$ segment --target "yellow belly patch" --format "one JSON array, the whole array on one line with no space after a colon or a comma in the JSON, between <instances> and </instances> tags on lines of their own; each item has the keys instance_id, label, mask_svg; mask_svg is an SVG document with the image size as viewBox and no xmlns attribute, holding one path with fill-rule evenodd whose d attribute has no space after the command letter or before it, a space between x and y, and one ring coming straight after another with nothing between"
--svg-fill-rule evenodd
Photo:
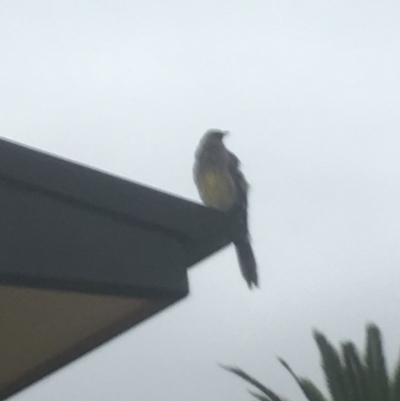
<instances>
[{"instance_id":1,"label":"yellow belly patch","mask_svg":"<svg viewBox=\"0 0 400 401\"><path fill-rule=\"evenodd\" d=\"M204 203L209 206L222 210L228 210L233 204L235 195L234 190L233 184L229 177L226 177L222 174L211 171L202 174L198 179L198 183L200 195Z\"/></svg>"}]
</instances>

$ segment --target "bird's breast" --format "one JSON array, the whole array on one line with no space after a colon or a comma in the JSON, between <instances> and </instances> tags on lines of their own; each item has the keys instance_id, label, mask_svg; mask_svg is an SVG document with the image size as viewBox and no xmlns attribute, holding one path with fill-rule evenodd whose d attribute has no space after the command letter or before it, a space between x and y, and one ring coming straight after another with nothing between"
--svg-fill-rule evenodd
<instances>
[{"instance_id":1,"label":"bird's breast","mask_svg":"<svg viewBox=\"0 0 400 401\"><path fill-rule=\"evenodd\" d=\"M197 176L197 183L201 199L208 206L224 211L229 210L235 200L235 188L230 176L218 171L211 170L203 172Z\"/></svg>"}]
</instances>

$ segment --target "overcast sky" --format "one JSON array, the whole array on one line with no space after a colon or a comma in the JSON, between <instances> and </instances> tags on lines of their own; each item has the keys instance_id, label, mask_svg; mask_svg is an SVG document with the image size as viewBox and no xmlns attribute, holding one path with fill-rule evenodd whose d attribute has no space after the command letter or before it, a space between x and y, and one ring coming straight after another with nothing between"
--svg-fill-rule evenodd
<instances>
[{"instance_id":1,"label":"overcast sky","mask_svg":"<svg viewBox=\"0 0 400 401\"><path fill-rule=\"evenodd\" d=\"M326 1L248 0L77 0L61 1L3 0L0 4L0 116L2 136L189 199L200 200L192 180L193 153L203 132L211 126L232 131L227 144L240 158L251 186L250 221L254 246L259 265L261 290L250 292L241 277L232 246L190 270L190 297L13 398L17 401L170 401L249 401L246 384L217 366L218 362L238 365L292 401L304 398L275 356L283 356L297 372L322 383L318 354L311 335L312 328L319 328L335 343L348 338L363 346L365 322L374 321L381 327L391 367L397 357L400 341L400 209L400 5L399 1L345 0Z\"/></svg>"}]
</instances>

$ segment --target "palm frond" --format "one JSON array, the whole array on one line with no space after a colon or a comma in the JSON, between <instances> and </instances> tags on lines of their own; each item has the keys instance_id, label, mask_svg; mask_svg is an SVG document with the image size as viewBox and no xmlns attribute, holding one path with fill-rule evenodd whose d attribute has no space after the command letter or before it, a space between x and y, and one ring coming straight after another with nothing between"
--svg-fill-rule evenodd
<instances>
[{"instance_id":1,"label":"palm frond","mask_svg":"<svg viewBox=\"0 0 400 401\"><path fill-rule=\"evenodd\" d=\"M301 389L308 400L313 401L327 401L327 400L320 390L315 386L313 382L308 379L299 377L295 373L291 368L286 361L278 357L278 359L280 362L292 376L295 380Z\"/></svg>"},{"instance_id":2,"label":"palm frond","mask_svg":"<svg viewBox=\"0 0 400 401\"><path fill-rule=\"evenodd\" d=\"M347 385L344 372L344 368L340 359L339 355L332 345L328 341L323 334L317 331L314 331L314 338L318 346L321 355L323 371L324 371L325 379L330 393L334 401L347 401Z\"/></svg>"},{"instance_id":3,"label":"palm frond","mask_svg":"<svg viewBox=\"0 0 400 401\"><path fill-rule=\"evenodd\" d=\"M278 358L280 362L291 375L299 386L308 401L400 401L400 356L390 379L387 372L386 364L380 331L376 325L368 324L366 330L366 345L365 358L362 358L355 344L349 341L343 342L339 351L335 349L322 333L314 330L314 338L317 344L321 357L321 362L330 396L326 397L311 380L297 375L284 359ZM226 370L240 377L261 392L248 390L257 401L286 401L285 399L268 388L239 368L220 365Z\"/></svg>"},{"instance_id":4,"label":"palm frond","mask_svg":"<svg viewBox=\"0 0 400 401\"><path fill-rule=\"evenodd\" d=\"M254 397L260 401L271 401L271 398L261 394L254 392L250 390L249 389L249 393Z\"/></svg>"},{"instance_id":5,"label":"palm frond","mask_svg":"<svg viewBox=\"0 0 400 401\"><path fill-rule=\"evenodd\" d=\"M342 351L344 362L345 375L347 382L348 396L349 400L360 401L372 401L368 385L366 368L361 360L355 344L351 342L346 342L342 344Z\"/></svg>"},{"instance_id":6,"label":"palm frond","mask_svg":"<svg viewBox=\"0 0 400 401\"><path fill-rule=\"evenodd\" d=\"M400 356L399 359L395 368L393 376L391 380L390 393L390 401L400 401Z\"/></svg>"},{"instance_id":7,"label":"palm frond","mask_svg":"<svg viewBox=\"0 0 400 401\"><path fill-rule=\"evenodd\" d=\"M284 399L262 384L257 380L239 368L230 366L220 365L222 368L240 377L246 381L250 383L267 396L271 401L284 401Z\"/></svg>"},{"instance_id":8,"label":"palm frond","mask_svg":"<svg viewBox=\"0 0 400 401\"><path fill-rule=\"evenodd\" d=\"M374 399L381 401L389 401L389 382L383 350L380 331L378 327L372 323L367 326L366 355L367 375L371 393Z\"/></svg>"}]
</instances>

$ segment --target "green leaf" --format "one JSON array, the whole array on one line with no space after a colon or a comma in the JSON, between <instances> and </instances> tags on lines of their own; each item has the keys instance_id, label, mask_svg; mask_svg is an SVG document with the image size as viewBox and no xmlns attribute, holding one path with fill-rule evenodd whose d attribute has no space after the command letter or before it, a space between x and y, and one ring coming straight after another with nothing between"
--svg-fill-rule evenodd
<instances>
[{"instance_id":1,"label":"green leaf","mask_svg":"<svg viewBox=\"0 0 400 401\"><path fill-rule=\"evenodd\" d=\"M341 362L339 355L332 345L327 340L323 334L317 331L314 331L314 338L317 343L322 359L322 366L329 391L334 401L347 401L347 389L344 368Z\"/></svg>"},{"instance_id":2,"label":"green leaf","mask_svg":"<svg viewBox=\"0 0 400 401\"><path fill-rule=\"evenodd\" d=\"M349 400L353 401L372 401L367 380L367 374L366 369L361 360L355 345L351 342L347 342L342 344L342 350L345 367L345 372L348 385L347 387L349 395Z\"/></svg>"},{"instance_id":3,"label":"green leaf","mask_svg":"<svg viewBox=\"0 0 400 401\"><path fill-rule=\"evenodd\" d=\"M391 381L390 396L390 401L400 401L400 356L399 358Z\"/></svg>"},{"instance_id":4,"label":"green leaf","mask_svg":"<svg viewBox=\"0 0 400 401\"><path fill-rule=\"evenodd\" d=\"M385 401L389 401L389 382L383 350L380 331L377 326L373 324L369 324L367 327L367 340L366 355L367 375L370 388L370 392L372 395L374 400Z\"/></svg>"},{"instance_id":5,"label":"green leaf","mask_svg":"<svg viewBox=\"0 0 400 401\"><path fill-rule=\"evenodd\" d=\"M268 397L249 390L249 393L253 396L260 401L271 401L271 398Z\"/></svg>"},{"instance_id":6,"label":"green leaf","mask_svg":"<svg viewBox=\"0 0 400 401\"><path fill-rule=\"evenodd\" d=\"M220 365L222 368L240 377L246 381L250 383L267 396L271 401L284 401L284 399L273 392L273 391L266 387L258 381L239 368L235 367Z\"/></svg>"},{"instance_id":7,"label":"green leaf","mask_svg":"<svg viewBox=\"0 0 400 401\"><path fill-rule=\"evenodd\" d=\"M297 376L288 364L288 363L281 358L278 358L281 364L286 368L296 381L299 386L308 400L313 401L327 401L327 400L319 389L308 379Z\"/></svg>"}]
</instances>

